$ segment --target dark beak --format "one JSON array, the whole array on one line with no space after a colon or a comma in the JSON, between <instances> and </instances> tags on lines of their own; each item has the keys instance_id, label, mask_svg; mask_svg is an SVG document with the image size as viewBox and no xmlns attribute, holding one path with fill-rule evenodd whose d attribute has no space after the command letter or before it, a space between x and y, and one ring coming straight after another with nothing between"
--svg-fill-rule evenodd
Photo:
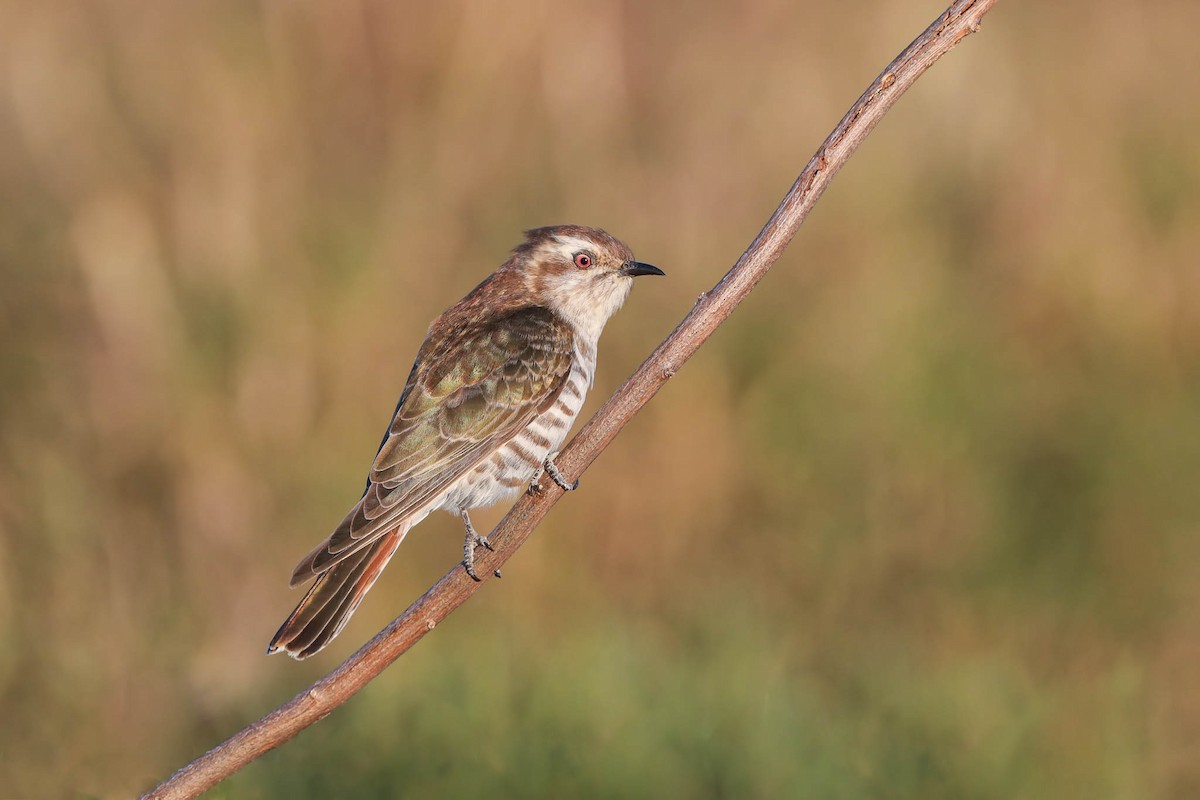
<instances>
[{"instance_id":1,"label":"dark beak","mask_svg":"<svg viewBox=\"0 0 1200 800\"><path fill-rule=\"evenodd\" d=\"M625 263L621 268L621 272L626 275L633 277L645 275L653 275L664 276L665 274L661 269L649 264L634 261Z\"/></svg>"}]
</instances>

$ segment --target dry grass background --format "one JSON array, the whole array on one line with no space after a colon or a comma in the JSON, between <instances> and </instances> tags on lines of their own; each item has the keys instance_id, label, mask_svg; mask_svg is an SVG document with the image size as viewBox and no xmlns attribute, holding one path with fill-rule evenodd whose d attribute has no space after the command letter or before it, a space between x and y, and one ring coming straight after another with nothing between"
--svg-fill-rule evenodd
<instances>
[{"instance_id":1,"label":"dry grass background","mask_svg":"<svg viewBox=\"0 0 1200 800\"><path fill-rule=\"evenodd\" d=\"M976 797L1185 798L1200 795L1200 70L1196 2L1009 2L901 102L840 177L766 283L603 457L497 582L344 709L217 789L215 797ZM605 334L593 410L742 251L824 134L880 68L941 9L940 3L346 3L0 2L0 796L119 796L141 790L333 667L457 560L459 524L444 514L421 525L335 646L303 665L262 652L298 594L285 586L292 565L352 503L427 322L499 263L525 227L570 221L607 227L670 277L642 284Z\"/></svg>"}]
</instances>

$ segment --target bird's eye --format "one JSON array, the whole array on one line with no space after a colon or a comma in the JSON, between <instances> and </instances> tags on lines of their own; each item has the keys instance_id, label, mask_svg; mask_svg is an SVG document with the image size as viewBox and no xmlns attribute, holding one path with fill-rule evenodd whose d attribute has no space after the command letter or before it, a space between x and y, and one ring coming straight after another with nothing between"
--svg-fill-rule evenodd
<instances>
[{"instance_id":1,"label":"bird's eye","mask_svg":"<svg viewBox=\"0 0 1200 800\"><path fill-rule=\"evenodd\" d=\"M577 268L582 269L586 269L592 266L593 260L591 256L584 252L574 254L574 263Z\"/></svg>"}]
</instances>

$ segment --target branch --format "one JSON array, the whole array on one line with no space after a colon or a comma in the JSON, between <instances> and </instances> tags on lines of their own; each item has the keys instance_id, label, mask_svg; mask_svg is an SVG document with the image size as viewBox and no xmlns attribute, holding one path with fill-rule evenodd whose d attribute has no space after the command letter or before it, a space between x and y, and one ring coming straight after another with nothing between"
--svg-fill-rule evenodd
<instances>
[{"instance_id":1,"label":"branch","mask_svg":"<svg viewBox=\"0 0 1200 800\"><path fill-rule=\"evenodd\" d=\"M997 0L957 0L887 66L845 115L815 153L755 240L714 288L704 294L676 328L572 440L555 461L566 476L575 477L584 472L630 420L686 362L764 276L779 257L835 175L892 105L933 63L973 31ZM456 566L395 620L332 672L302 693L189 764L144 796L143 800L193 798L268 751L282 744L344 703L482 587ZM564 492L550 481L541 494L523 496L488 537L497 551L481 556L479 574L488 576L507 561L524 542Z\"/></svg>"}]
</instances>

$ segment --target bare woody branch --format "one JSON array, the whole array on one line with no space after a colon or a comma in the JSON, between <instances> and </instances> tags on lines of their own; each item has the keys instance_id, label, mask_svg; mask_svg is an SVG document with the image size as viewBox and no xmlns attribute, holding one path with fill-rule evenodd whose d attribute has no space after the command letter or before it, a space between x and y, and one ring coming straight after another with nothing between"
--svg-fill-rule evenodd
<instances>
[{"instance_id":1,"label":"bare woody branch","mask_svg":"<svg viewBox=\"0 0 1200 800\"><path fill-rule=\"evenodd\" d=\"M817 150L760 233L713 290L706 292L671 334L602 407L556 459L568 479L582 474L625 426L694 353L758 283L782 253L833 178L896 100L939 58L975 30L997 0L957 0L891 62L859 98ZM196 796L327 715L349 699L482 587L456 566L388 626L325 678L186 766L144 796L143 800L177 800ZM561 496L562 490L547 480L543 493L523 496L488 537L497 550L479 559L480 575L490 575L514 554Z\"/></svg>"}]
</instances>

